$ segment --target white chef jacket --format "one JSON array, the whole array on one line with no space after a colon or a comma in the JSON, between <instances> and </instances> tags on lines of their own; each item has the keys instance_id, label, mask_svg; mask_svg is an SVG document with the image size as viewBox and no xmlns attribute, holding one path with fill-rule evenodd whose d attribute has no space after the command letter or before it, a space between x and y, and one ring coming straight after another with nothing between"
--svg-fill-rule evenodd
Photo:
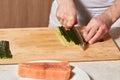
<instances>
[{"instance_id":1,"label":"white chef jacket","mask_svg":"<svg viewBox=\"0 0 120 80\"><path fill-rule=\"evenodd\" d=\"M82 26L86 25L92 17L96 16L102 13L107 9L113 4L115 0L74 0L75 6L76 4L77 12L77 16L78 24L76 25ZM58 4L57 6L57 2L58 1L54 0L52 5L49 19L49 25L47 26L51 27L56 26L60 26L61 24L57 19L56 15L56 11Z\"/></svg>"}]
</instances>

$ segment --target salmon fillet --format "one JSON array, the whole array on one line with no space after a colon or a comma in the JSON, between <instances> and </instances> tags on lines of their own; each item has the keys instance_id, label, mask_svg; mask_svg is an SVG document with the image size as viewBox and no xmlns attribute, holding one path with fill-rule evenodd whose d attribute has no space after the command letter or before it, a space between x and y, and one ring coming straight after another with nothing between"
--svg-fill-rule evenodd
<instances>
[{"instance_id":1,"label":"salmon fillet","mask_svg":"<svg viewBox=\"0 0 120 80\"><path fill-rule=\"evenodd\" d=\"M18 71L18 75L22 77L31 78L39 79L50 80L69 80L71 71L71 67L68 62L35 62L33 63L23 63L19 64Z\"/></svg>"}]
</instances>

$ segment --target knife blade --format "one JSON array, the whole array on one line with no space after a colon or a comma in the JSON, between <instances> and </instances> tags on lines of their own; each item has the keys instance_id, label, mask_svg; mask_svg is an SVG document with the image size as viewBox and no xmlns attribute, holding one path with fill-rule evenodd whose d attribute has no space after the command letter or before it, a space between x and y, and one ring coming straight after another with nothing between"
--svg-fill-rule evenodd
<instances>
[{"instance_id":1,"label":"knife blade","mask_svg":"<svg viewBox=\"0 0 120 80\"><path fill-rule=\"evenodd\" d=\"M73 27L74 31L75 30L77 36L78 34L78 38L81 43L82 44L80 44L83 50L86 50L87 43L84 39L80 30L78 27Z\"/></svg>"}]
</instances>

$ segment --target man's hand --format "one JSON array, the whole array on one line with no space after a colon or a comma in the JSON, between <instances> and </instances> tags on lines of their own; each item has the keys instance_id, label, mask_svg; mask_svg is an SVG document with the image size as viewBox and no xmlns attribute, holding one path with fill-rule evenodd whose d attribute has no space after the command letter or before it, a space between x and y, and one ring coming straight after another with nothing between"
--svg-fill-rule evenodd
<instances>
[{"instance_id":1,"label":"man's hand","mask_svg":"<svg viewBox=\"0 0 120 80\"><path fill-rule=\"evenodd\" d=\"M109 31L110 27L112 24L112 20L109 16L104 13L91 19L87 26L85 28L86 34L83 35L86 41L91 44L96 43L94 42L98 41L104 37L104 35L106 35Z\"/></svg>"},{"instance_id":2,"label":"man's hand","mask_svg":"<svg viewBox=\"0 0 120 80\"><path fill-rule=\"evenodd\" d=\"M56 14L57 18L65 28L70 29L68 28L72 28L73 25L77 23L77 17L76 10L73 0L57 0L58 6Z\"/></svg>"},{"instance_id":3,"label":"man's hand","mask_svg":"<svg viewBox=\"0 0 120 80\"><path fill-rule=\"evenodd\" d=\"M103 38L103 36L107 33L108 33L109 30L111 26L116 20L120 18L120 0L115 0L115 3L103 13L100 15L96 17L92 18L86 27L86 32L88 32L84 35L83 35L86 41L90 43L91 44L96 43L94 42L98 41Z\"/></svg>"}]
</instances>

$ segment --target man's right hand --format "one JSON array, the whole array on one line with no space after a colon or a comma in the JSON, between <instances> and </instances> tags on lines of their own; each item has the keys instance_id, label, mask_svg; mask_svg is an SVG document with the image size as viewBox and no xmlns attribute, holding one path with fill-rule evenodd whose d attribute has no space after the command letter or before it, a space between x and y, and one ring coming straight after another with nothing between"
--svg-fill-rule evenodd
<instances>
[{"instance_id":1,"label":"man's right hand","mask_svg":"<svg viewBox=\"0 0 120 80\"><path fill-rule=\"evenodd\" d=\"M57 18L64 27L68 29L72 28L73 25L77 23L77 17L76 8L74 3L73 0L57 0L58 6L56 14Z\"/></svg>"}]
</instances>

